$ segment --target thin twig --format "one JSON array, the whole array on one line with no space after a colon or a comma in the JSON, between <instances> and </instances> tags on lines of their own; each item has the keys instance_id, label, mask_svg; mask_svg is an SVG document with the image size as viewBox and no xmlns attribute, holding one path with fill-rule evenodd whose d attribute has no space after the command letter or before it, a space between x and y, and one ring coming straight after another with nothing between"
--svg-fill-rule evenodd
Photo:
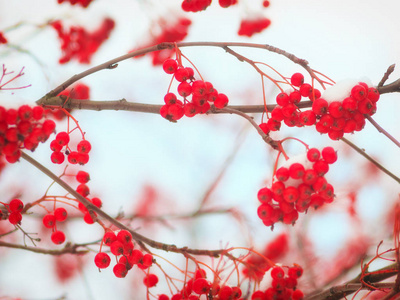
<instances>
[{"instance_id":1,"label":"thin twig","mask_svg":"<svg viewBox=\"0 0 400 300\"><path fill-rule=\"evenodd\" d=\"M377 128L378 131L383 134L387 137L394 143L399 147L400 147L400 142L398 141L391 135L378 124L371 116L367 115L366 116L367 120L376 128Z\"/></svg>"},{"instance_id":2,"label":"thin twig","mask_svg":"<svg viewBox=\"0 0 400 300\"><path fill-rule=\"evenodd\" d=\"M395 64L392 64L392 65L388 67L388 68L378 85L378 88L382 87L389 77L392 72L393 72L395 68Z\"/></svg>"},{"instance_id":3,"label":"thin twig","mask_svg":"<svg viewBox=\"0 0 400 300\"><path fill-rule=\"evenodd\" d=\"M347 144L364 157L372 163L378 168L386 174L390 176L392 178L397 182L400 183L400 178L399 178L384 167L374 159L370 156L364 151L354 144L345 138L341 138L341 140Z\"/></svg>"}]
</instances>

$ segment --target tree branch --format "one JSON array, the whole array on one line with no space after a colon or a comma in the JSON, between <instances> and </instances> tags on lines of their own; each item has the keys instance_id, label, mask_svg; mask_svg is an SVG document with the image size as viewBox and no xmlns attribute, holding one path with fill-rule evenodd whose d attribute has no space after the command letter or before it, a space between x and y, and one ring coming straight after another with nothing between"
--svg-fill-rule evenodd
<instances>
[{"instance_id":1,"label":"tree branch","mask_svg":"<svg viewBox=\"0 0 400 300\"><path fill-rule=\"evenodd\" d=\"M56 249L47 249L22 245L9 243L8 242L0 241L0 247L4 247L18 249L25 250L37 253L52 255L60 255L68 253L75 254L85 254L89 252L89 250L78 250L78 248L84 247L90 244L75 244L67 243L64 248L55 250Z\"/></svg>"}]
</instances>

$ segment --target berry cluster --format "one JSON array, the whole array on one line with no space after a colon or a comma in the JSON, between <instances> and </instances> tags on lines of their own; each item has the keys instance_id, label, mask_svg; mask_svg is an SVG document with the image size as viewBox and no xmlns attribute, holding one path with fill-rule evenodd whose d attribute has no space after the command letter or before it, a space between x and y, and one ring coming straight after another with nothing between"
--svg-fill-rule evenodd
<instances>
[{"instance_id":1,"label":"berry cluster","mask_svg":"<svg viewBox=\"0 0 400 300\"><path fill-rule=\"evenodd\" d=\"M61 231L56 229L56 222L63 222L67 219L68 215L67 211L64 207L61 207L57 208L52 212L45 215L42 220L43 225L47 228L52 229L51 241L55 244L60 244L64 243L65 239L65 234Z\"/></svg>"},{"instance_id":2,"label":"berry cluster","mask_svg":"<svg viewBox=\"0 0 400 300\"><path fill-rule=\"evenodd\" d=\"M254 35L255 33L259 33L261 32L265 29L271 24L271 20L265 17L259 17L261 18L251 19L245 19L241 21L238 33L239 36L245 36L250 37Z\"/></svg>"},{"instance_id":3,"label":"berry cluster","mask_svg":"<svg viewBox=\"0 0 400 300\"><path fill-rule=\"evenodd\" d=\"M358 82L358 83L349 87L344 93L344 97L340 99L329 99L329 90L326 91L322 98L316 99L313 103L312 110L316 115L318 119L316 126L316 130L323 134L327 134L333 140L337 140L343 137L344 133L351 133L362 130L365 125L365 116L370 116L374 114L377 108L376 104L380 96L378 90L373 87L369 87L365 82ZM331 89L335 94L335 89L341 88L341 85L332 87Z\"/></svg>"},{"instance_id":4,"label":"berry cluster","mask_svg":"<svg viewBox=\"0 0 400 300\"><path fill-rule=\"evenodd\" d=\"M75 58L80 63L90 63L91 58L105 40L107 40L116 23L110 18L105 18L99 28L93 32L89 32L81 26L73 26L69 28L69 31L65 29L61 21L55 21L50 24L56 30L61 43L61 49L63 54L59 61L60 64L64 64Z\"/></svg>"},{"instance_id":5,"label":"berry cluster","mask_svg":"<svg viewBox=\"0 0 400 300\"><path fill-rule=\"evenodd\" d=\"M271 131L277 131L280 129L282 121L289 127L297 126L298 127L315 125L316 117L315 113L311 110L300 111L298 104L303 98L307 98L310 100L317 99L321 96L321 92L317 89L313 89L311 85L307 83L304 83L304 76L300 73L294 73L291 78L291 85L298 88L290 91L279 93L276 97L276 102L278 105L273 109L267 122L260 124L260 128L267 134Z\"/></svg>"},{"instance_id":6,"label":"berry cluster","mask_svg":"<svg viewBox=\"0 0 400 300\"><path fill-rule=\"evenodd\" d=\"M7 37L5 37L3 32L0 32L0 44L6 44L8 42L6 38Z\"/></svg>"},{"instance_id":7,"label":"berry cluster","mask_svg":"<svg viewBox=\"0 0 400 300\"><path fill-rule=\"evenodd\" d=\"M306 212L310 206L316 209L326 203L331 203L334 199L334 190L332 185L327 182L325 175L329 170L329 165L334 163L337 159L337 155L335 151L332 147L326 147L321 151L315 148L309 149L306 154L298 157L287 160L284 166L280 167L275 173L274 180L270 188L266 187L259 190L257 197L261 204L258 208L257 213L264 225L273 227L275 223L280 221L286 224L294 224L298 218L299 213Z\"/></svg>"},{"instance_id":8,"label":"berry cluster","mask_svg":"<svg viewBox=\"0 0 400 300\"><path fill-rule=\"evenodd\" d=\"M211 5L212 1L213 0L183 0L182 5L181 3L182 10L186 11L187 12L197 12L202 11L206 9ZM219 0L219 5L224 8L226 8L232 5L237 4L237 0Z\"/></svg>"},{"instance_id":9,"label":"berry cluster","mask_svg":"<svg viewBox=\"0 0 400 300\"><path fill-rule=\"evenodd\" d=\"M21 155L20 149L24 148L28 150L34 151L40 142L45 142L54 131L56 126L54 121L47 119L43 120L44 114L44 109L40 106L31 107L27 105L23 105L16 109L6 109L0 105L0 154L4 155L6 160L10 163L14 163L18 161Z\"/></svg>"},{"instance_id":10,"label":"berry cluster","mask_svg":"<svg viewBox=\"0 0 400 300\"><path fill-rule=\"evenodd\" d=\"M187 18L179 18L172 24L165 24L165 21L161 21L160 27L162 28L162 32L158 35L154 37L151 41L143 46L146 47L151 46L162 43L167 42L179 42L183 40L187 36L189 27L191 24L191 20ZM165 49L162 51L156 51L149 54L152 58L152 63L154 66L158 65L162 65L165 60L171 57L174 53L175 49Z\"/></svg>"},{"instance_id":11,"label":"berry cluster","mask_svg":"<svg viewBox=\"0 0 400 300\"><path fill-rule=\"evenodd\" d=\"M287 274L285 274L285 268L278 266L273 267L271 270L272 286L264 291L258 290L253 293L251 299L253 300L276 299L284 299L299 300L304 298L304 295L302 291L296 288L298 279L302 276L303 270L299 265L295 265L292 267L287 268Z\"/></svg>"},{"instance_id":12,"label":"berry cluster","mask_svg":"<svg viewBox=\"0 0 400 300\"><path fill-rule=\"evenodd\" d=\"M67 155L69 164L78 164L82 165L86 164L89 160L89 153L91 149L91 145L90 142L84 139L80 141L77 145L77 150L72 152L69 146L70 138L69 133L65 132L59 132L56 136L54 140L50 142L50 147L53 152L51 155L51 161L56 164L62 164L65 159L65 155ZM64 153L62 151L65 146Z\"/></svg>"},{"instance_id":13,"label":"berry cluster","mask_svg":"<svg viewBox=\"0 0 400 300\"><path fill-rule=\"evenodd\" d=\"M85 8L87 8L93 0L57 0L58 4L60 4L64 2L70 2L71 6L72 5L78 4Z\"/></svg>"},{"instance_id":14,"label":"berry cluster","mask_svg":"<svg viewBox=\"0 0 400 300\"><path fill-rule=\"evenodd\" d=\"M183 97L183 101L179 100L175 94L170 92L165 95L164 99L165 105L161 106L160 113L162 116L170 121L177 121L184 115L188 117L192 117L199 113L204 114L211 108L210 103L213 104L216 108L223 109L228 103L228 97L224 94L218 92L210 82L206 82L202 80L195 80L193 68L180 66L177 61L173 59L168 59L164 61L163 66L164 71L168 74L173 74L174 78L179 82L177 89L178 94Z\"/></svg>"},{"instance_id":15,"label":"berry cluster","mask_svg":"<svg viewBox=\"0 0 400 300\"><path fill-rule=\"evenodd\" d=\"M0 220L5 219L7 218L10 223L14 225L18 225L21 223L22 217L22 213L24 206L23 202L19 199L13 199L7 204L0 202L0 203L4 205L7 210L7 211L2 212L4 211L0 209ZM8 217L7 215L8 212Z\"/></svg>"},{"instance_id":16,"label":"berry cluster","mask_svg":"<svg viewBox=\"0 0 400 300\"><path fill-rule=\"evenodd\" d=\"M103 238L103 243L109 247L112 254L116 256L117 262L113 268L114 275L119 278L124 278L134 265L137 265L139 269L146 270L153 264L153 256L150 254L143 254L143 252L137 249L134 249L134 245L132 236L128 230L121 230L116 234L112 231L107 231ZM96 254L94 259L95 265L100 269L107 268L110 264L111 260L109 255L103 251ZM149 277L145 277L144 284L149 287L153 286L157 283L158 279L156 280L153 275Z\"/></svg>"}]
</instances>

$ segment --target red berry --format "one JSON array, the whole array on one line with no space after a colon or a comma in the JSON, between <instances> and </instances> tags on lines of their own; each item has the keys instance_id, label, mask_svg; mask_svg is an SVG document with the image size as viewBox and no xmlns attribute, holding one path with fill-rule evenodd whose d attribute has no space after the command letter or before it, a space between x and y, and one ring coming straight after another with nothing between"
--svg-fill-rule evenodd
<instances>
[{"instance_id":1,"label":"red berry","mask_svg":"<svg viewBox=\"0 0 400 300\"><path fill-rule=\"evenodd\" d=\"M278 180L283 182L287 180L289 177L289 171L286 167L282 167L280 168L276 171L275 175Z\"/></svg>"},{"instance_id":2,"label":"red berry","mask_svg":"<svg viewBox=\"0 0 400 300\"><path fill-rule=\"evenodd\" d=\"M165 73L170 74L174 74L176 71L178 67L177 61L173 59L168 59L164 61L163 65L163 69Z\"/></svg>"},{"instance_id":3,"label":"red berry","mask_svg":"<svg viewBox=\"0 0 400 300\"><path fill-rule=\"evenodd\" d=\"M144 285L149 288L155 286L158 282L158 277L154 274L147 274L143 281Z\"/></svg>"},{"instance_id":4,"label":"red berry","mask_svg":"<svg viewBox=\"0 0 400 300\"><path fill-rule=\"evenodd\" d=\"M366 98L367 96L367 91L365 87L363 85L359 84L353 87L351 91L351 95L355 100L360 101Z\"/></svg>"},{"instance_id":5,"label":"red berry","mask_svg":"<svg viewBox=\"0 0 400 300\"><path fill-rule=\"evenodd\" d=\"M304 297L304 295L302 291L298 289L296 289L292 294L292 300L302 300Z\"/></svg>"},{"instance_id":6,"label":"red berry","mask_svg":"<svg viewBox=\"0 0 400 300\"><path fill-rule=\"evenodd\" d=\"M96 207L100 208L102 207L102 203L101 199L97 198L99 197L95 197L90 200Z\"/></svg>"},{"instance_id":7,"label":"red berry","mask_svg":"<svg viewBox=\"0 0 400 300\"><path fill-rule=\"evenodd\" d=\"M261 220L268 219L270 219L272 215L273 217L274 211L274 210L272 206L268 204L264 203L258 207L257 212L258 215Z\"/></svg>"},{"instance_id":8,"label":"red berry","mask_svg":"<svg viewBox=\"0 0 400 300\"><path fill-rule=\"evenodd\" d=\"M299 193L297 188L292 186L289 186L284 190L283 195L284 200L289 203L293 203L296 202L299 197Z\"/></svg>"},{"instance_id":9,"label":"red berry","mask_svg":"<svg viewBox=\"0 0 400 300\"><path fill-rule=\"evenodd\" d=\"M114 275L118 278L122 278L126 277L128 271L125 264L119 263L118 263L114 266L113 271Z\"/></svg>"},{"instance_id":10,"label":"red berry","mask_svg":"<svg viewBox=\"0 0 400 300\"><path fill-rule=\"evenodd\" d=\"M193 292L195 292L197 294L207 294L211 288L211 284L204 278L197 278L193 283L193 287L192 285Z\"/></svg>"},{"instance_id":11,"label":"red berry","mask_svg":"<svg viewBox=\"0 0 400 300\"><path fill-rule=\"evenodd\" d=\"M56 139L54 140L58 141L56 142L63 146L68 144L68 143L70 140L69 134L66 132L61 132L56 135Z\"/></svg>"},{"instance_id":12,"label":"red berry","mask_svg":"<svg viewBox=\"0 0 400 300\"><path fill-rule=\"evenodd\" d=\"M117 241L112 242L110 246L110 250L112 253L113 254L117 256L122 254L124 253L124 249L123 245L120 241L116 240Z\"/></svg>"},{"instance_id":13,"label":"red berry","mask_svg":"<svg viewBox=\"0 0 400 300\"><path fill-rule=\"evenodd\" d=\"M60 152L63 147L63 145L59 144L58 141L54 140L52 141L51 141L50 145L50 149L55 152Z\"/></svg>"},{"instance_id":14,"label":"red berry","mask_svg":"<svg viewBox=\"0 0 400 300\"><path fill-rule=\"evenodd\" d=\"M229 102L228 98L225 94L219 93L217 98L214 102L214 106L217 108L221 109L225 107L228 103Z\"/></svg>"},{"instance_id":15,"label":"red berry","mask_svg":"<svg viewBox=\"0 0 400 300\"><path fill-rule=\"evenodd\" d=\"M48 214L44 216L42 221L44 226L47 228L52 228L54 227L56 223L56 219L54 215L52 214Z\"/></svg>"},{"instance_id":16,"label":"red berry","mask_svg":"<svg viewBox=\"0 0 400 300\"><path fill-rule=\"evenodd\" d=\"M63 163L65 158L63 153L58 151L56 151L52 153L50 159L51 157L51 161L56 164L61 164Z\"/></svg>"},{"instance_id":17,"label":"red berry","mask_svg":"<svg viewBox=\"0 0 400 300\"><path fill-rule=\"evenodd\" d=\"M315 162L313 166L313 169L317 172L318 176L322 176L328 172L329 170L329 166L327 162L323 160L318 160L320 161Z\"/></svg>"},{"instance_id":18,"label":"red berry","mask_svg":"<svg viewBox=\"0 0 400 300\"><path fill-rule=\"evenodd\" d=\"M64 243L65 239L65 234L61 231L54 231L51 236L51 239L54 244L60 244Z\"/></svg>"},{"instance_id":19,"label":"red berry","mask_svg":"<svg viewBox=\"0 0 400 300\"><path fill-rule=\"evenodd\" d=\"M80 153L89 153L91 149L91 143L86 140L82 140L82 141L78 143L77 147L77 151Z\"/></svg>"},{"instance_id":20,"label":"red berry","mask_svg":"<svg viewBox=\"0 0 400 300\"><path fill-rule=\"evenodd\" d=\"M322 151L322 157L325 161L325 162L329 164L333 164L337 159L337 154L333 147L324 147Z\"/></svg>"},{"instance_id":21,"label":"red berry","mask_svg":"<svg viewBox=\"0 0 400 300\"><path fill-rule=\"evenodd\" d=\"M117 237L114 232L110 231L109 231L107 232L106 232L103 238L103 241L105 245L110 246L113 242L117 240Z\"/></svg>"},{"instance_id":22,"label":"red berry","mask_svg":"<svg viewBox=\"0 0 400 300\"><path fill-rule=\"evenodd\" d=\"M271 201L273 197L273 192L268 188L263 188L259 190L257 196L259 201L262 202L267 203L271 202Z\"/></svg>"},{"instance_id":23,"label":"red berry","mask_svg":"<svg viewBox=\"0 0 400 300\"><path fill-rule=\"evenodd\" d=\"M77 192L84 197L88 196L90 192L90 191L87 185L85 184L80 184L76 189Z\"/></svg>"},{"instance_id":24,"label":"red berry","mask_svg":"<svg viewBox=\"0 0 400 300\"><path fill-rule=\"evenodd\" d=\"M294 73L291 77L291 84L297 87L301 86L304 82L304 76L300 73Z\"/></svg>"},{"instance_id":25,"label":"red berry","mask_svg":"<svg viewBox=\"0 0 400 300\"><path fill-rule=\"evenodd\" d=\"M301 277L303 273L303 269L299 266L295 265L295 266L289 268L288 272L288 276L296 279Z\"/></svg>"},{"instance_id":26,"label":"red berry","mask_svg":"<svg viewBox=\"0 0 400 300\"><path fill-rule=\"evenodd\" d=\"M378 101L380 97L380 95L377 89L373 87L369 87L368 90L367 98L371 100L373 103L374 101L374 103Z\"/></svg>"},{"instance_id":27,"label":"red berry","mask_svg":"<svg viewBox=\"0 0 400 300\"><path fill-rule=\"evenodd\" d=\"M343 111L342 102L336 101L329 103L329 105L328 110L331 115L336 118L339 118L343 116Z\"/></svg>"},{"instance_id":28,"label":"red berry","mask_svg":"<svg viewBox=\"0 0 400 300\"><path fill-rule=\"evenodd\" d=\"M83 219L85 223L90 224L94 224L95 221L94 221L93 217L97 217L97 214L94 212L91 213L91 214L88 212L86 212Z\"/></svg>"},{"instance_id":29,"label":"red berry","mask_svg":"<svg viewBox=\"0 0 400 300\"><path fill-rule=\"evenodd\" d=\"M118 232L117 236L117 240L118 240L123 243L128 243L132 241L132 236L130 232L126 230L122 230Z\"/></svg>"},{"instance_id":30,"label":"red berry","mask_svg":"<svg viewBox=\"0 0 400 300\"><path fill-rule=\"evenodd\" d=\"M90 179L90 177L89 173L88 173L84 171L79 171L76 176L76 180L80 183L87 183Z\"/></svg>"},{"instance_id":31,"label":"red berry","mask_svg":"<svg viewBox=\"0 0 400 300\"><path fill-rule=\"evenodd\" d=\"M73 151L69 153L68 156L68 162L72 164L77 164L78 162L78 155L79 153L75 151Z\"/></svg>"},{"instance_id":32,"label":"red berry","mask_svg":"<svg viewBox=\"0 0 400 300\"><path fill-rule=\"evenodd\" d=\"M14 225L20 224L21 220L22 220L22 216L20 212L11 212L8 217L9 222Z\"/></svg>"},{"instance_id":33,"label":"red berry","mask_svg":"<svg viewBox=\"0 0 400 300\"><path fill-rule=\"evenodd\" d=\"M24 206L23 202L19 199L12 199L9 204L9 208L10 212L21 212L23 210Z\"/></svg>"},{"instance_id":34,"label":"red berry","mask_svg":"<svg viewBox=\"0 0 400 300\"><path fill-rule=\"evenodd\" d=\"M259 124L260 129L266 134L269 134L270 130L267 124L268 123L263 123Z\"/></svg>"},{"instance_id":35,"label":"red berry","mask_svg":"<svg viewBox=\"0 0 400 300\"><path fill-rule=\"evenodd\" d=\"M111 260L108 254L103 252L98 252L100 253L97 253L94 259L95 265L99 268L101 269L106 268L110 265Z\"/></svg>"},{"instance_id":36,"label":"red berry","mask_svg":"<svg viewBox=\"0 0 400 300\"><path fill-rule=\"evenodd\" d=\"M303 165L299 163L293 163L289 168L289 173L291 178L296 179L302 178L304 174L305 170Z\"/></svg>"},{"instance_id":37,"label":"red berry","mask_svg":"<svg viewBox=\"0 0 400 300\"><path fill-rule=\"evenodd\" d=\"M318 99L317 99L313 102L312 107L313 112L317 115L323 115L327 112L328 108L328 102L324 99L320 98Z\"/></svg>"},{"instance_id":38,"label":"red berry","mask_svg":"<svg viewBox=\"0 0 400 300\"><path fill-rule=\"evenodd\" d=\"M176 95L173 93L167 93L164 97L164 101L167 105L171 105L176 103L177 99Z\"/></svg>"},{"instance_id":39,"label":"red berry","mask_svg":"<svg viewBox=\"0 0 400 300\"><path fill-rule=\"evenodd\" d=\"M277 266L275 266L271 271L271 275L272 279L276 279L275 280L284 278L285 272L284 274L284 270L281 267Z\"/></svg>"},{"instance_id":40,"label":"red berry","mask_svg":"<svg viewBox=\"0 0 400 300\"><path fill-rule=\"evenodd\" d=\"M60 222L62 222L66 220L68 216L68 214L65 208L59 207L60 208L56 208L54 212L55 219Z\"/></svg>"},{"instance_id":41,"label":"red berry","mask_svg":"<svg viewBox=\"0 0 400 300\"><path fill-rule=\"evenodd\" d=\"M282 106L282 107L288 104L289 104L289 97L286 93L282 92L284 93L279 93L276 97L276 101L278 105Z\"/></svg>"},{"instance_id":42,"label":"red berry","mask_svg":"<svg viewBox=\"0 0 400 300\"><path fill-rule=\"evenodd\" d=\"M311 162L315 162L319 160L320 156L320 151L316 148L310 148L307 153L307 159Z\"/></svg>"}]
</instances>

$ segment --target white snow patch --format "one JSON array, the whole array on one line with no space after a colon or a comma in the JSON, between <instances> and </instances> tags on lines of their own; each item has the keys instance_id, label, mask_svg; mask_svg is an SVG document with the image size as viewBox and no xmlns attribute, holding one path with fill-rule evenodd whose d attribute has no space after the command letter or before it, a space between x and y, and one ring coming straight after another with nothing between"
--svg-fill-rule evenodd
<instances>
[{"instance_id":1,"label":"white snow patch","mask_svg":"<svg viewBox=\"0 0 400 300\"><path fill-rule=\"evenodd\" d=\"M313 163L309 161L307 157L307 153L303 153L305 154L301 154L294 156L291 157L287 160L280 166L277 168L285 167L289 169L290 166L295 163L299 163L303 165L306 171L308 169L312 169L313 165ZM304 181L301 179L294 179L290 177L289 178L288 180L283 183L285 183L285 187L292 186L296 187ZM275 177L274 175L273 182L277 181L276 175Z\"/></svg>"},{"instance_id":2,"label":"white snow patch","mask_svg":"<svg viewBox=\"0 0 400 300\"><path fill-rule=\"evenodd\" d=\"M367 78L363 77L365 78L355 79L348 79L337 82L336 84L331 87L327 88L322 95L321 99L322 98L326 100L329 103L336 101L341 101L350 96L351 92L351 89L360 82L365 82L368 86L372 86L371 81Z\"/></svg>"}]
</instances>

